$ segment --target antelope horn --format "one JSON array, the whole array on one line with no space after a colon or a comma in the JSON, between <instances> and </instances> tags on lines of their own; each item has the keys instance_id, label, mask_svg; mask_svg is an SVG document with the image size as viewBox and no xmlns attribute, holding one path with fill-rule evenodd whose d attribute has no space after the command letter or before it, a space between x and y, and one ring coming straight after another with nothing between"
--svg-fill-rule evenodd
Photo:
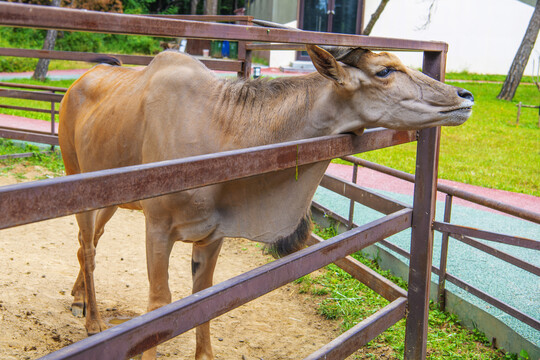
<instances>
[{"instance_id":1,"label":"antelope horn","mask_svg":"<svg viewBox=\"0 0 540 360\"><path fill-rule=\"evenodd\" d=\"M354 48L337 46L322 46L320 47L329 52L337 61L340 61L348 65L356 67L359 61L361 56L368 51L362 48L358 47Z\"/></svg>"}]
</instances>

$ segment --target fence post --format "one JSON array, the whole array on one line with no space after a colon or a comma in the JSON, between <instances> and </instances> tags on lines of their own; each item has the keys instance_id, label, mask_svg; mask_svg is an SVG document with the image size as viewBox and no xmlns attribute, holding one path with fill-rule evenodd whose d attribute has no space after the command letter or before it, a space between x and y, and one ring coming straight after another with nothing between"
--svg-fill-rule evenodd
<instances>
[{"instance_id":1,"label":"fence post","mask_svg":"<svg viewBox=\"0 0 540 360\"><path fill-rule=\"evenodd\" d=\"M238 41L238 60L243 62L242 66L242 70L237 73L238 78L249 79L251 75L252 59L251 61L252 55L251 50L246 50L247 41ZM240 25L252 26L254 24L250 21L237 21L236 23Z\"/></svg>"},{"instance_id":2,"label":"fence post","mask_svg":"<svg viewBox=\"0 0 540 360\"><path fill-rule=\"evenodd\" d=\"M440 258L438 290L438 302L441 309L444 310L445 308L445 287L446 273L448 250L448 245L449 233L445 231L442 235L441 252ZM453 195L446 195L445 205L444 222L449 223L451 218L451 214Z\"/></svg>"},{"instance_id":3,"label":"fence post","mask_svg":"<svg viewBox=\"0 0 540 360\"><path fill-rule=\"evenodd\" d=\"M520 102L517 104L518 110L517 108L517 113L516 126L519 126L520 115L521 115L522 102Z\"/></svg>"},{"instance_id":4,"label":"fence post","mask_svg":"<svg viewBox=\"0 0 540 360\"><path fill-rule=\"evenodd\" d=\"M51 135L55 136L55 102L53 101L51 101ZM51 150L54 150L56 146L52 145L51 145ZM50 91L54 94L55 92L54 90Z\"/></svg>"},{"instance_id":5,"label":"fence post","mask_svg":"<svg viewBox=\"0 0 540 360\"><path fill-rule=\"evenodd\" d=\"M435 213L435 209L439 146L440 142L440 127L420 130L417 146L416 169L411 240L411 245L409 271L408 314L406 324L405 347L405 360L426 360L426 354L430 285L432 260L433 240L432 224ZM444 81L444 73L446 57L446 52L424 52L424 73L438 80Z\"/></svg>"},{"instance_id":6,"label":"fence post","mask_svg":"<svg viewBox=\"0 0 540 360\"><path fill-rule=\"evenodd\" d=\"M354 220L354 200L351 199L350 204L349 210L348 227L349 230L352 229ZM357 182L358 165L354 162L353 164L353 170L352 181L355 185Z\"/></svg>"}]
</instances>

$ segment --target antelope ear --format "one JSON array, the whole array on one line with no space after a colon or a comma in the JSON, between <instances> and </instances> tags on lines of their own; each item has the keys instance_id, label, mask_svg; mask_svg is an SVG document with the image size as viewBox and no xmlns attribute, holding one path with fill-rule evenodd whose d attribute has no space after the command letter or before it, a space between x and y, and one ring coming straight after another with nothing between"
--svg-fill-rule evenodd
<instances>
[{"instance_id":1,"label":"antelope ear","mask_svg":"<svg viewBox=\"0 0 540 360\"><path fill-rule=\"evenodd\" d=\"M307 51L315 67L320 74L329 79L335 81L338 85L343 85L346 77L346 73L343 68L329 52L316 45L306 45Z\"/></svg>"}]
</instances>

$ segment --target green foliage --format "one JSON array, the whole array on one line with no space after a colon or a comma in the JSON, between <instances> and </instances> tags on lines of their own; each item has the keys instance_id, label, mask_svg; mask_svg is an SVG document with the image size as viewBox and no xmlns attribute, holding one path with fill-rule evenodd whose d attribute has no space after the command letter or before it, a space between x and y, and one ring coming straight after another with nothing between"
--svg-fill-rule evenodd
<instances>
[{"instance_id":1,"label":"green foliage","mask_svg":"<svg viewBox=\"0 0 540 360\"><path fill-rule=\"evenodd\" d=\"M51 172L53 176L60 176L64 175L64 167L61 156L60 151L45 152L37 146L26 143L16 142L6 139L0 138L0 155L27 153L33 153L33 156L25 158L5 159L0 160L0 174L12 173L17 177L24 178L24 173L13 173L14 166L19 164L25 167L30 165L43 167Z\"/></svg>"}]
</instances>

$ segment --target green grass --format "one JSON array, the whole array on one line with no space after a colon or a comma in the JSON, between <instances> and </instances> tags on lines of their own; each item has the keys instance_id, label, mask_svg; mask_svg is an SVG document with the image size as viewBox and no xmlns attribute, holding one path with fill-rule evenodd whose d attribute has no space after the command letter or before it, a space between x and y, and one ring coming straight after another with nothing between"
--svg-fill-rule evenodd
<instances>
[{"instance_id":1,"label":"green grass","mask_svg":"<svg viewBox=\"0 0 540 360\"><path fill-rule=\"evenodd\" d=\"M459 73L454 72L446 73L445 77L447 81L456 80L460 80L483 81L489 81L504 82L506 75L502 75L484 74L470 73L465 71L463 72L457 72ZM521 80L522 83L533 83L533 76L524 75Z\"/></svg>"},{"instance_id":2,"label":"green grass","mask_svg":"<svg viewBox=\"0 0 540 360\"><path fill-rule=\"evenodd\" d=\"M323 272L316 275L307 275L295 281L299 292L320 298L318 312L328 319L340 321L342 332L347 330L390 303L363 284L353 278L334 264L330 264ZM503 353L491 348L488 339L478 330L471 331L460 325L459 320L455 315L438 310L432 303L430 307L428 336L427 343L428 358L432 360L439 359L517 359L516 355ZM405 326L405 320L401 320L369 343L353 356L358 359L379 358L382 353L392 359L403 358L404 350ZM390 272L381 270L375 261L369 259L360 252L351 255L356 259L375 270L407 291L407 284L401 279L393 276ZM322 229L315 225L315 232L324 238L333 237L336 233L334 228Z\"/></svg>"},{"instance_id":3,"label":"green grass","mask_svg":"<svg viewBox=\"0 0 540 360\"><path fill-rule=\"evenodd\" d=\"M37 178L42 179L52 177L56 177L65 175L64 167L60 151L56 149L55 151L47 151L34 145L0 138L0 155L27 153L33 153L33 156L25 158L5 159L0 160L0 175L5 176L9 174L21 179L25 179L25 169L30 166L37 166L46 170Z\"/></svg>"},{"instance_id":4,"label":"green grass","mask_svg":"<svg viewBox=\"0 0 540 360\"><path fill-rule=\"evenodd\" d=\"M520 101L525 104L538 105L540 101L540 93L534 85L520 85L512 102L495 99L502 85L498 84L473 83L449 83L469 90L475 95L475 104L472 117L463 125L456 127L444 127L442 131L439 170L439 177L441 178L484 187L540 196L540 173L538 165L540 161L540 131L538 127L538 109L523 109L519 126L515 125L517 110L516 104ZM414 174L415 164L416 142L357 155L364 159ZM344 163L340 159L335 162Z\"/></svg>"}]
</instances>

